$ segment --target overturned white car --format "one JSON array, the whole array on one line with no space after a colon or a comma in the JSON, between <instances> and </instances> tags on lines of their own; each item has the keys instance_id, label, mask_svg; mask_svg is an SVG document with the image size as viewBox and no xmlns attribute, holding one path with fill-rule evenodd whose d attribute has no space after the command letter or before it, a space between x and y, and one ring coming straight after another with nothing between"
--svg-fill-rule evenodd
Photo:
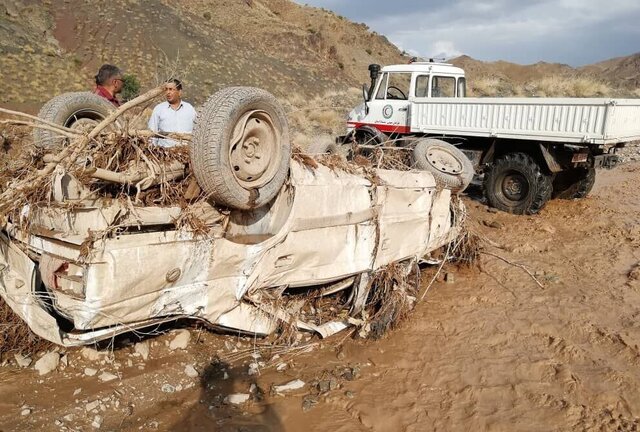
<instances>
[{"instance_id":1,"label":"overturned white car","mask_svg":"<svg viewBox=\"0 0 640 432\"><path fill-rule=\"evenodd\" d=\"M105 168L93 166L100 158L76 160L71 169L55 168L47 194L50 205L25 205L7 223L0 237L0 295L37 335L61 345L89 344L121 333L180 318L200 319L219 327L264 335L274 332L282 322L326 336L348 324L344 319L325 323L303 321L271 299L299 294L328 295L343 290L351 290L345 307L353 317L363 309L370 294L369 275L393 263L414 263L459 235L463 205L427 171L368 169L345 170L292 159L285 117L278 103L266 91L238 87L222 90L202 107L190 147L190 164L205 199L183 205L163 206L143 205L135 200L141 189L163 181L141 183L123 199L105 199ZM197 232L175 223L187 209L198 216L202 229ZM121 187L132 186L124 174ZM61 163L50 156L49 163ZM67 120L65 127L74 128Z\"/></svg>"}]
</instances>

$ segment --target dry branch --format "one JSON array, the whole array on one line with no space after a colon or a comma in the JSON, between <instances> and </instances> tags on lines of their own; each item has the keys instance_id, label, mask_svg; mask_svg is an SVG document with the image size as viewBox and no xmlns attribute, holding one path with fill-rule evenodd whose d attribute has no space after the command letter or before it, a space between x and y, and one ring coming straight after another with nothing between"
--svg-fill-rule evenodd
<instances>
[{"instance_id":1,"label":"dry branch","mask_svg":"<svg viewBox=\"0 0 640 432\"><path fill-rule=\"evenodd\" d=\"M508 264L519 268L526 272L536 283L539 287L544 289L544 286L527 267L522 264L515 263L499 255L486 251L481 251L480 253L488 255L499 259Z\"/></svg>"},{"instance_id":2,"label":"dry branch","mask_svg":"<svg viewBox=\"0 0 640 432\"><path fill-rule=\"evenodd\" d=\"M126 103L116 110L103 120L86 135L79 135L69 146L65 147L57 157L60 164L66 169L70 167L89 143L95 139L102 131L110 125L123 114L135 106L142 104L160 95L164 90L164 86L159 86L136 98ZM59 163L54 161L49 163L43 168L35 172L18 182L11 184L0 196L0 214L6 214L8 210L14 207L18 195L29 189L39 188L45 180L46 177L52 173Z\"/></svg>"}]
</instances>

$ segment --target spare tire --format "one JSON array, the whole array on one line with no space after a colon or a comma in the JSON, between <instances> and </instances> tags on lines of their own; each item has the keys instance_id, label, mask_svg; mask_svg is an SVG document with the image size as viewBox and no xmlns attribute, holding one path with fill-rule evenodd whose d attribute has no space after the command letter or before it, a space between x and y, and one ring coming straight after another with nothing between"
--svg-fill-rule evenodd
<instances>
[{"instance_id":1,"label":"spare tire","mask_svg":"<svg viewBox=\"0 0 640 432\"><path fill-rule=\"evenodd\" d=\"M421 139L417 141L413 154L414 165L417 169L428 171L433 174L436 184L453 192L461 192L467 187L473 178L474 170L472 163L463 152L451 144L441 140L435 139Z\"/></svg>"},{"instance_id":2,"label":"spare tire","mask_svg":"<svg viewBox=\"0 0 640 432\"><path fill-rule=\"evenodd\" d=\"M196 179L203 190L218 204L237 209L252 209L268 204L278 193L288 175L291 153L291 148L286 117L281 105L273 95L261 89L249 87L230 87L219 91L209 98L198 114L192 138L191 151L191 163Z\"/></svg>"},{"instance_id":3,"label":"spare tire","mask_svg":"<svg viewBox=\"0 0 640 432\"><path fill-rule=\"evenodd\" d=\"M59 95L48 101L40 110L38 117L61 126L80 129L87 131L91 129L108 116L115 108L112 104L105 99L95 94L88 92L73 92ZM52 131L41 129L35 129L33 135L34 143L37 147L44 148L53 148L58 146L64 142L64 138Z\"/></svg>"}]
</instances>

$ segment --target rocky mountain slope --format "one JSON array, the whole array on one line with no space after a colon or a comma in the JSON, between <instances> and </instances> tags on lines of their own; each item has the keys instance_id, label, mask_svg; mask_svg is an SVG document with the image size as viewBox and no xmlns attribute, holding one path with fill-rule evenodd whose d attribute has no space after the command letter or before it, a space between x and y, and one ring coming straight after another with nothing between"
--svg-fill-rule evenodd
<instances>
[{"instance_id":1,"label":"rocky mountain slope","mask_svg":"<svg viewBox=\"0 0 640 432\"><path fill-rule=\"evenodd\" d=\"M302 5L286 0L198 0L145 2L138 0L113 0L107 3L88 0L5 0L0 5L0 78L6 84L0 95L0 104L35 111L54 94L92 88L95 71L104 62L116 64L138 77L143 86L149 87L174 74L184 79L187 99L200 103L219 88L232 85L249 85L262 87L285 99L307 99L330 92L338 93L368 81L367 65L374 62L384 64L406 62L407 58L383 36L371 31L366 25L351 22L329 11ZM633 95L640 83L640 53L576 69L564 64L539 63L532 65L519 65L507 62L482 62L463 55L451 61L466 70L471 84L477 83L474 94L511 96L590 95ZM542 90L532 84L551 77L588 78L594 82L580 83L578 91L560 89L556 83Z\"/></svg>"},{"instance_id":2,"label":"rocky mountain slope","mask_svg":"<svg viewBox=\"0 0 640 432\"><path fill-rule=\"evenodd\" d=\"M138 76L143 85L150 86L174 73L184 79L190 99L200 102L219 88L232 85L252 85L266 88L282 98L294 93L305 95L320 94L329 90L340 90L367 80L367 65L372 62L389 63L403 61L400 51L384 37L371 32L365 25L352 23L328 11L299 5L287 0L203 0L143 2L136 0L115 0L108 3L89 1L50 0L42 2L23 0L8 0L0 5L0 53L2 57L1 80L12 83L0 96L0 104L39 104L57 93L91 88L92 78L101 63L111 62Z\"/></svg>"}]
</instances>

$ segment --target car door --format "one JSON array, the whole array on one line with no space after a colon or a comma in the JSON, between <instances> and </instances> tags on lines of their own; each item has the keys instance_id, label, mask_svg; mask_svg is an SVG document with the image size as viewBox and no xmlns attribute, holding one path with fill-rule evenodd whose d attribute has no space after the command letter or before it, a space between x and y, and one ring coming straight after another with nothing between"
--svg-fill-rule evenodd
<instances>
[{"instance_id":1,"label":"car door","mask_svg":"<svg viewBox=\"0 0 640 432\"><path fill-rule=\"evenodd\" d=\"M385 72L382 77L376 91L369 104L369 113L365 124L376 127L380 131L388 134L393 133L409 133L410 107L409 96L411 80L411 73L407 72Z\"/></svg>"}]
</instances>

